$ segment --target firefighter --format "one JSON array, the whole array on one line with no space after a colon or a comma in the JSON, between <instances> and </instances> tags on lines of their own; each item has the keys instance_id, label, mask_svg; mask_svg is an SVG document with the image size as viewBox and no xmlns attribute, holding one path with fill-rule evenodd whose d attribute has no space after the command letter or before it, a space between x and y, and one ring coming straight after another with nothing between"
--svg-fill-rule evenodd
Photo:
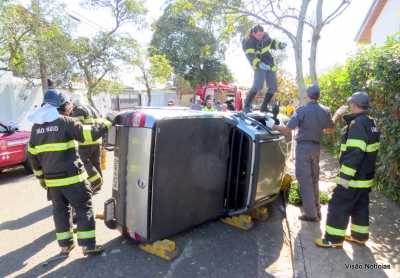
<instances>
[{"instance_id":1,"label":"firefighter","mask_svg":"<svg viewBox=\"0 0 400 278\"><path fill-rule=\"evenodd\" d=\"M104 250L104 246L96 245L95 234L95 223L92 204L92 190L87 179L87 174L78 153L77 141L96 140L106 133L112 124L108 120L92 126L83 125L79 120L64 115L66 111L66 97L54 89L49 89L44 95L42 107L27 119L34 123L28 147L28 154L34 173L43 188L47 189L48 199L52 201L53 207L53 215L58 243L61 248L61 254L68 255L75 245L70 214L70 205L76 210L77 220L77 231L78 245L82 247L84 255L100 253Z\"/></svg>"},{"instance_id":2,"label":"firefighter","mask_svg":"<svg viewBox=\"0 0 400 278\"><path fill-rule=\"evenodd\" d=\"M101 167L101 148L102 138L98 138L97 140L85 140L85 142L79 143L79 154L84 164L86 171L88 175L88 179L94 192L100 191L103 181L103 175ZM89 126L96 123L101 123L103 120L97 110L89 105L85 100L82 95L78 93L74 93L71 97L71 101L73 105L73 116L81 121L84 125Z\"/></svg>"},{"instance_id":3,"label":"firefighter","mask_svg":"<svg viewBox=\"0 0 400 278\"><path fill-rule=\"evenodd\" d=\"M367 115L367 110L369 106L369 96L364 92L358 92L349 97L351 114L343 116L347 124L343 129L341 139L340 170L338 175L335 179L337 185L328 204L328 210L325 233L325 237L316 239L315 243L319 246L324 247L332 247L343 246L344 239L364 246L369 237L369 195L374 178L375 172L375 167L379 146L380 131L376 126L374 120ZM351 235L346 235L346 231L349 221L349 217L351 217Z\"/></svg>"},{"instance_id":4,"label":"firefighter","mask_svg":"<svg viewBox=\"0 0 400 278\"><path fill-rule=\"evenodd\" d=\"M250 33L243 43L243 50L254 71L254 76L253 85L247 95L244 106L242 110L244 113L248 113L252 112L250 106L257 92L261 91L264 85L264 81L266 81L267 89L263 102L260 108L260 112L270 112L268 108L267 109L268 104L277 90L277 78L275 73L277 69L269 49L284 49L287 45L286 43L271 39L264 29L262 25L259 24L252 28Z\"/></svg>"}]
</instances>

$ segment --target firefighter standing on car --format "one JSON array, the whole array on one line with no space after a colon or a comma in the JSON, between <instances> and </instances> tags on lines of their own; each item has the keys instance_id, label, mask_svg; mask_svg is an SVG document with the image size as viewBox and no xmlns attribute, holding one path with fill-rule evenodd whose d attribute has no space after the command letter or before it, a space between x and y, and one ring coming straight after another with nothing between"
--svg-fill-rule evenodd
<instances>
[{"instance_id":1,"label":"firefighter standing on car","mask_svg":"<svg viewBox=\"0 0 400 278\"><path fill-rule=\"evenodd\" d=\"M85 142L79 143L79 154L83 162L88 175L88 179L94 192L100 190L103 182L103 175L101 167L101 148L102 138L98 138L97 140L85 140ZM73 111L73 116L81 121L84 125L89 126L97 123L101 123L103 120L97 110L89 105L84 99L82 95L78 93L74 93L71 97L71 101L74 106Z\"/></svg>"},{"instance_id":2,"label":"firefighter standing on car","mask_svg":"<svg viewBox=\"0 0 400 278\"><path fill-rule=\"evenodd\" d=\"M28 154L34 173L43 188L47 189L48 197L53 203L53 215L58 243L61 248L61 254L68 254L75 246L69 208L70 204L76 211L77 219L77 231L78 245L83 247L84 255L100 253L105 249L102 245L96 245L95 232L95 223L92 204L92 190L87 179L87 174L78 153L77 141L96 140L106 133L111 126L111 122L106 120L102 123L91 126L82 124L78 119L65 116L67 97L54 89L49 89L44 96L42 107L27 119L34 123L28 148Z\"/></svg>"},{"instance_id":3,"label":"firefighter standing on car","mask_svg":"<svg viewBox=\"0 0 400 278\"><path fill-rule=\"evenodd\" d=\"M269 112L268 104L277 90L277 78L275 73L277 69L269 49L284 49L288 44L270 38L268 34L264 32L264 28L259 24L252 28L250 34L243 43L243 50L254 71L254 75L253 86L249 91L246 98L244 108L241 110L246 113L250 113L251 111L250 106L256 94L262 90L265 80L267 85L267 89L262 105L261 103L260 112Z\"/></svg>"},{"instance_id":4,"label":"firefighter standing on car","mask_svg":"<svg viewBox=\"0 0 400 278\"><path fill-rule=\"evenodd\" d=\"M328 204L328 211L325 232L325 237L316 239L315 243L319 246L324 247L330 247L343 246L343 240L355 242L361 245L365 244L369 237L369 195L375 174L375 166L379 147L380 133L373 119L367 115L367 110L369 106L369 96L364 92L358 92L349 97L351 114L343 116L347 124L342 130L341 143L341 152L339 160L340 168L339 174L335 179L337 185ZM351 216L351 235L345 235L349 220Z\"/></svg>"}]
</instances>

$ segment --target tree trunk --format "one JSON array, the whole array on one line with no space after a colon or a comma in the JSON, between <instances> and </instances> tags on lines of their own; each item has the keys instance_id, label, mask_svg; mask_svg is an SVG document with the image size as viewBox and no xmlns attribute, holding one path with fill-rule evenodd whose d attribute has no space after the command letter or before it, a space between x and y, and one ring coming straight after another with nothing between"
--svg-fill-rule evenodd
<instances>
[{"instance_id":1,"label":"tree trunk","mask_svg":"<svg viewBox=\"0 0 400 278\"><path fill-rule=\"evenodd\" d=\"M306 95L304 81L304 75L302 63L303 55L303 48L302 44L303 42L304 24L308 7L311 0L302 0L301 10L300 11L298 24L297 28L296 39L296 44L294 47L295 52L296 70L296 77L300 98L300 105L302 106L306 104Z\"/></svg>"},{"instance_id":2,"label":"tree trunk","mask_svg":"<svg viewBox=\"0 0 400 278\"><path fill-rule=\"evenodd\" d=\"M316 20L313 27L313 31L312 36L310 50L310 56L309 67L311 80L313 84L318 84L317 73L317 47L320 36L320 32L321 32L323 26L322 17L322 8L324 0L318 0L316 11Z\"/></svg>"}]
</instances>

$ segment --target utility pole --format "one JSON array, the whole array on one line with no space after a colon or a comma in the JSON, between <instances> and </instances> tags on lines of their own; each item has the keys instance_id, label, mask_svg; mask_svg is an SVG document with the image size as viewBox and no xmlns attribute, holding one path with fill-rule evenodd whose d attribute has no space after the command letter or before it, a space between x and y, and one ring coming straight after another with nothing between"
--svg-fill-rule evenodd
<instances>
[{"instance_id":1,"label":"utility pole","mask_svg":"<svg viewBox=\"0 0 400 278\"><path fill-rule=\"evenodd\" d=\"M40 9L39 5L38 0L31 0L32 5L33 15L35 19L38 23L37 30L35 30L36 35L36 39L38 47L39 64L40 68L40 75L43 94L48 90L48 83L47 66L44 57L44 50L42 40L42 24L40 14Z\"/></svg>"}]
</instances>

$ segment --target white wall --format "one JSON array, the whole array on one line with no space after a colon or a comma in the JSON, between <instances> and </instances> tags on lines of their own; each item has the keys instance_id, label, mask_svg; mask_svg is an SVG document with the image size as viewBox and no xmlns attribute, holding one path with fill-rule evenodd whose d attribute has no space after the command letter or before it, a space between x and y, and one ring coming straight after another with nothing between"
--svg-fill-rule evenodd
<instances>
[{"instance_id":1,"label":"white wall","mask_svg":"<svg viewBox=\"0 0 400 278\"><path fill-rule=\"evenodd\" d=\"M111 97L109 93L101 93L94 96L92 96L93 103L95 107L104 118L108 112L109 114L111 111Z\"/></svg>"},{"instance_id":2,"label":"white wall","mask_svg":"<svg viewBox=\"0 0 400 278\"><path fill-rule=\"evenodd\" d=\"M33 87L29 87L24 84L22 80L13 77L11 72L0 72L0 120L4 122L11 121L19 122L21 129L30 130L33 124L27 120L27 117L35 112L41 106L43 98L42 89L40 84L34 85Z\"/></svg>"},{"instance_id":3,"label":"white wall","mask_svg":"<svg viewBox=\"0 0 400 278\"><path fill-rule=\"evenodd\" d=\"M388 0L380 14L371 30L371 44L373 45L375 44L379 46L383 45L387 37L396 33L400 31L400 15L395 13L400 13L400 1L396 0Z\"/></svg>"}]
</instances>

